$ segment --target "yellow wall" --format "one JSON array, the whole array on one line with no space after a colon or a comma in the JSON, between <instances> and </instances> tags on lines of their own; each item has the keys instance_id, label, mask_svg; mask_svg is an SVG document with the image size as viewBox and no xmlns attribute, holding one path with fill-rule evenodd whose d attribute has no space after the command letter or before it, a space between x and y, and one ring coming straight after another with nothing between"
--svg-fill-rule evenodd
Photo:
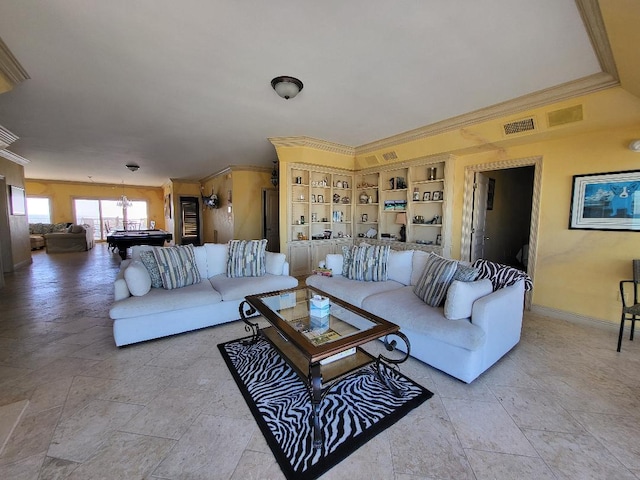
<instances>
[{"instance_id":1,"label":"yellow wall","mask_svg":"<svg viewBox=\"0 0 640 480\"><path fill-rule=\"evenodd\" d=\"M231 213L228 212L229 203L227 200L228 191L233 191L232 171L228 170L221 174L214 176L203 181L203 193L208 196L213 192L219 197L219 208L215 209L209 209L205 208L203 212L203 220L204 242L210 242L225 243L234 238L233 208Z\"/></svg>"},{"instance_id":2,"label":"yellow wall","mask_svg":"<svg viewBox=\"0 0 640 480\"><path fill-rule=\"evenodd\" d=\"M640 257L640 232L569 230L568 225L573 175L628 170L640 170L640 154L631 152L627 147L631 139L640 138L640 99L620 87L466 127L356 156L354 165L358 169L368 166L365 159L375 155L380 165L392 163L381 160L383 153L393 149L398 156L397 162L441 154L453 154L454 197L452 201L452 256L460 259L465 166L542 156L541 214L539 225L533 296L534 305L615 323L619 322L620 304L617 294L619 280L631 277L631 259ZM335 166L335 159L325 152L302 147L281 147L276 150L282 163L304 160L310 163ZM546 123L547 112L582 103L584 110L584 121L551 128ZM532 115L536 118L538 132L507 139L502 134L502 123ZM286 219L288 205L281 205L281 219ZM286 180L281 183L281 198L286 198ZM281 223L281 236L287 230Z\"/></svg>"},{"instance_id":3,"label":"yellow wall","mask_svg":"<svg viewBox=\"0 0 640 480\"><path fill-rule=\"evenodd\" d=\"M73 208L74 200L79 198L90 199L119 199L123 193L122 185L70 182L27 179L25 183L27 196L42 196L50 198L52 210L52 222L75 222L75 216ZM149 221L156 221L156 228L165 229L163 209L163 189L159 187L149 187L125 185L124 190L126 197L133 201L147 201Z\"/></svg>"}]
</instances>

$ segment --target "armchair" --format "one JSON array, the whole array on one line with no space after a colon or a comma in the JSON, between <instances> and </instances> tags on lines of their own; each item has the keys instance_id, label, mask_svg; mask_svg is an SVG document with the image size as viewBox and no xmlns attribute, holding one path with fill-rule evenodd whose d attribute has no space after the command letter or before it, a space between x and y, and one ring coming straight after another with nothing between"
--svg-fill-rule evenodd
<instances>
[{"instance_id":1,"label":"armchair","mask_svg":"<svg viewBox=\"0 0 640 480\"><path fill-rule=\"evenodd\" d=\"M621 345L624 329L625 321L631 321L630 341L633 341L635 325L636 320L640 320L640 304L639 297L640 275L640 259L633 259L633 280L624 280L620 282L620 292L622 303L622 310L620 328L617 348L617 352L621 352ZM633 288L633 303L628 303L625 294L629 292Z\"/></svg>"}]
</instances>

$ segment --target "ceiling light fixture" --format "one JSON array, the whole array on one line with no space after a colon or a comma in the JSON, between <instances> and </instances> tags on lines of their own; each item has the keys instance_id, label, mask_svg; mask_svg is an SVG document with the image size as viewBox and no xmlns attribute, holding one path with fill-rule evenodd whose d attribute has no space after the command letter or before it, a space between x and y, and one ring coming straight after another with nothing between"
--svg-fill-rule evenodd
<instances>
[{"instance_id":1,"label":"ceiling light fixture","mask_svg":"<svg viewBox=\"0 0 640 480\"><path fill-rule=\"evenodd\" d=\"M140 167L140 166L134 163L128 163L130 164L126 164L126 168L133 172L137 171Z\"/></svg>"},{"instance_id":2,"label":"ceiling light fixture","mask_svg":"<svg viewBox=\"0 0 640 480\"><path fill-rule=\"evenodd\" d=\"M631 142L628 147L631 151L638 152L640 152L640 139L636 139Z\"/></svg>"},{"instance_id":3,"label":"ceiling light fixture","mask_svg":"<svg viewBox=\"0 0 640 480\"><path fill-rule=\"evenodd\" d=\"M124 182L122 182L122 188L123 192L121 197L120 198L116 203L117 206L126 209L132 206L132 202L126 197L125 193Z\"/></svg>"},{"instance_id":4,"label":"ceiling light fixture","mask_svg":"<svg viewBox=\"0 0 640 480\"><path fill-rule=\"evenodd\" d=\"M278 76L271 80L271 84L273 88L280 97L287 99L294 98L303 88L303 83L296 78L288 76Z\"/></svg>"}]
</instances>

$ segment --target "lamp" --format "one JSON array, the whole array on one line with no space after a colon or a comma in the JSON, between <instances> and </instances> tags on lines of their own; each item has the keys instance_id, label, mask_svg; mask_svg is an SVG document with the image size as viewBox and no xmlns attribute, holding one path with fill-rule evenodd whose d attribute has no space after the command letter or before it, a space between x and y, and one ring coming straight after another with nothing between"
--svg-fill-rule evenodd
<instances>
[{"instance_id":1,"label":"lamp","mask_svg":"<svg viewBox=\"0 0 640 480\"><path fill-rule=\"evenodd\" d=\"M278 76L271 80L271 84L273 88L280 97L287 99L294 98L303 88L303 83L296 78L288 76Z\"/></svg>"},{"instance_id":2,"label":"lamp","mask_svg":"<svg viewBox=\"0 0 640 480\"><path fill-rule=\"evenodd\" d=\"M406 242L406 228L407 218L406 213L397 213L396 216L395 220L395 224L397 224L401 225L400 232L400 241L402 242Z\"/></svg>"},{"instance_id":3,"label":"lamp","mask_svg":"<svg viewBox=\"0 0 640 480\"><path fill-rule=\"evenodd\" d=\"M631 151L638 152L640 152L640 139L636 139L631 142L628 147Z\"/></svg>"},{"instance_id":4,"label":"lamp","mask_svg":"<svg viewBox=\"0 0 640 480\"><path fill-rule=\"evenodd\" d=\"M122 188L123 192L121 197L116 203L117 206L126 209L132 206L132 202L125 196L124 182L122 182Z\"/></svg>"},{"instance_id":5,"label":"lamp","mask_svg":"<svg viewBox=\"0 0 640 480\"><path fill-rule=\"evenodd\" d=\"M126 168L133 172L137 171L140 167L140 166L134 163L128 163L130 164L126 164Z\"/></svg>"},{"instance_id":6,"label":"lamp","mask_svg":"<svg viewBox=\"0 0 640 480\"><path fill-rule=\"evenodd\" d=\"M270 180L274 187L278 186L279 177L278 179L277 161L275 160L274 159L273 164L274 164Z\"/></svg>"}]
</instances>

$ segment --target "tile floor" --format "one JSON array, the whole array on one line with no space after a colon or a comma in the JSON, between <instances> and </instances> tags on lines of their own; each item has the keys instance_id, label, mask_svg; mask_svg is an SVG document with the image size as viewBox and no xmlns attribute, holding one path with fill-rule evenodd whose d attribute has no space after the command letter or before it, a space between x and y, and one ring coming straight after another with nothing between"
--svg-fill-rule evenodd
<instances>
[{"instance_id":1,"label":"tile floor","mask_svg":"<svg viewBox=\"0 0 640 480\"><path fill-rule=\"evenodd\" d=\"M216 349L217 343L245 335L240 322L118 349L113 344L107 311L112 297L111 286L119 260L102 245L89 252L51 255L34 251L32 265L6 276L6 287L0 290L0 406L28 399L28 406L0 457L0 479L282 479L282 474ZM412 359L402 370L435 393L433 398L378 436L322 477L326 479L392 479L399 480L456 479L640 479L640 341L624 341L622 354L615 353L616 332L526 314L521 344L469 386Z\"/></svg>"}]
</instances>

